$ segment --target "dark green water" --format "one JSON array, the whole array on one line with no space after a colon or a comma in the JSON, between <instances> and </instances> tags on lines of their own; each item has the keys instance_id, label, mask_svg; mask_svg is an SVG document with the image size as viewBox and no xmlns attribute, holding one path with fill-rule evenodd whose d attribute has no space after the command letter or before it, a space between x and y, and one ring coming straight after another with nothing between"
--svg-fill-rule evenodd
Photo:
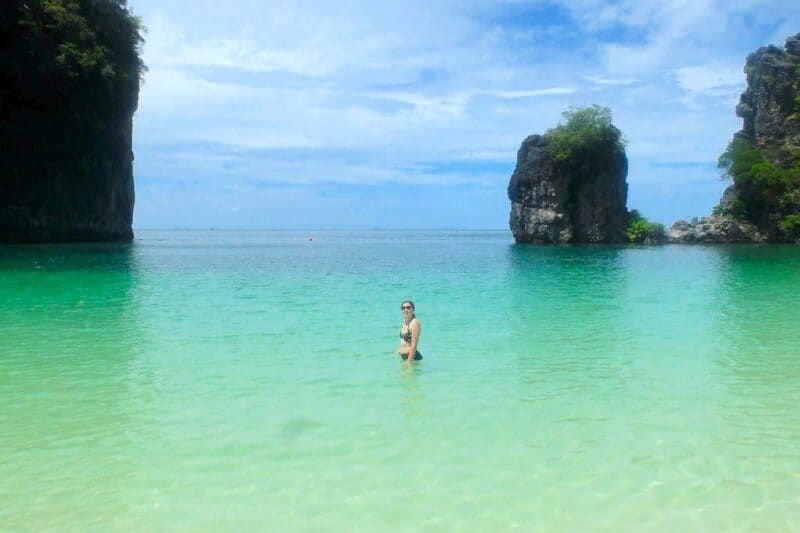
<instances>
[{"instance_id":1,"label":"dark green water","mask_svg":"<svg viewBox=\"0 0 800 533\"><path fill-rule=\"evenodd\" d=\"M141 232L133 245L0 247L0 529L7 530L375 530L745 530L799 530L800 522L800 248L783 246L657 247L528 247L514 245L506 232L317 232L314 241L293 232ZM412 297L423 325L421 364L405 368L394 355L400 323L399 302Z\"/></svg>"}]
</instances>

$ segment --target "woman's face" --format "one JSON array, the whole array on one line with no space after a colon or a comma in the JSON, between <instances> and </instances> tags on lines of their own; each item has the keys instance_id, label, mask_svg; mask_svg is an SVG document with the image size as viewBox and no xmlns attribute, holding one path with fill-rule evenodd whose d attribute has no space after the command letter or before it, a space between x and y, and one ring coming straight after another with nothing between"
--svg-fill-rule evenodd
<instances>
[{"instance_id":1,"label":"woman's face","mask_svg":"<svg viewBox=\"0 0 800 533\"><path fill-rule=\"evenodd\" d=\"M412 316L414 311L412 306L410 303L406 302L401 305L401 310L404 318L408 318Z\"/></svg>"}]
</instances>

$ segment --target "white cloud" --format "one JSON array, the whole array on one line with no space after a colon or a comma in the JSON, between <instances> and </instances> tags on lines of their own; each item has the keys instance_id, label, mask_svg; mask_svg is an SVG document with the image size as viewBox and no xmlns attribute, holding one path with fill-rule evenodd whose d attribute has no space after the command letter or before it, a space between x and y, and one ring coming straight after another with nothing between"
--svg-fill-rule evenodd
<instances>
[{"instance_id":1,"label":"white cloud","mask_svg":"<svg viewBox=\"0 0 800 533\"><path fill-rule=\"evenodd\" d=\"M201 67L234 69L249 72L281 72L316 77L321 77L363 60L370 52L373 46L380 46L380 39L372 37L342 41L331 35L331 27L321 24L309 29L308 33L289 34L285 31L293 22L298 25L297 30L309 25L307 19L287 17L281 31L276 32L278 24L258 30L246 26L231 35L189 37L185 30L160 12L155 12L147 22L148 33L144 48L144 61L153 67ZM346 32L349 25L344 19L337 22L337 32Z\"/></svg>"},{"instance_id":2,"label":"white cloud","mask_svg":"<svg viewBox=\"0 0 800 533\"><path fill-rule=\"evenodd\" d=\"M693 93L706 93L716 95L721 95L741 92L746 84L745 76L742 71L743 62L733 64L712 63L682 67L674 71L679 84L683 90Z\"/></svg>"},{"instance_id":3,"label":"white cloud","mask_svg":"<svg viewBox=\"0 0 800 533\"><path fill-rule=\"evenodd\" d=\"M595 84L599 85L622 86L629 85L634 83L638 80L634 77L616 78L608 78L597 76L584 76L584 80L585 79Z\"/></svg>"},{"instance_id":4,"label":"white cloud","mask_svg":"<svg viewBox=\"0 0 800 533\"><path fill-rule=\"evenodd\" d=\"M560 95L565 95L575 93L575 89L568 87L552 87L548 88L527 90L485 91L486 94L503 99L509 99L528 98L541 96Z\"/></svg>"},{"instance_id":5,"label":"white cloud","mask_svg":"<svg viewBox=\"0 0 800 533\"><path fill-rule=\"evenodd\" d=\"M410 92L383 92L364 95L370 98L384 100L388 100L405 104L411 106L415 115L420 118L434 118L438 117L451 118L457 118L463 116L471 94L467 92L457 94L441 96L427 96L422 94Z\"/></svg>"}]
</instances>

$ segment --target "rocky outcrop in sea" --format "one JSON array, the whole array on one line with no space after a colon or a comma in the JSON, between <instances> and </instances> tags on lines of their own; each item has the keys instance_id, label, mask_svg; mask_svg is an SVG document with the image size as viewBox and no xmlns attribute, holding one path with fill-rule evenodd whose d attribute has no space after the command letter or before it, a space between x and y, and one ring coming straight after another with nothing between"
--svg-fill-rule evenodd
<instances>
[{"instance_id":1,"label":"rocky outcrop in sea","mask_svg":"<svg viewBox=\"0 0 800 533\"><path fill-rule=\"evenodd\" d=\"M713 215L693 221L677 221L673 226L666 230L666 242L682 244L704 244L724 243L728 244L737 243L765 242L766 238L751 224L728 217Z\"/></svg>"},{"instance_id":2,"label":"rocky outcrop in sea","mask_svg":"<svg viewBox=\"0 0 800 533\"><path fill-rule=\"evenodd\" d=\"M681 244L709 244L720 243L724 244L766 242L767 237L758 231L753 224L728 215L713 215L689 221L683 220L678 221L665 231L665 242ZM718 211L726 212L737 201L737 197L735 185L730 185L725 190L720 201Z\"/></svg>"},{"instance_id":3,"label":"rocky outcrop in sea","mask_svg":"<svg viewBox=\"0 0 800 533\"><path fill-rule=\"evenodd\" d=\"M573 157L568 161L559 161L556 153L549 147L551 132L544 135L531 135L523 141L517 155L516 168L510 180L507 191L511 203L510 228L516 241L528 243L617 243L625 241L625 229L628 218L626 207L627 195L627 156L618 142L610 141L594 146L581 157Z\"/></svg>"}]
</instances>

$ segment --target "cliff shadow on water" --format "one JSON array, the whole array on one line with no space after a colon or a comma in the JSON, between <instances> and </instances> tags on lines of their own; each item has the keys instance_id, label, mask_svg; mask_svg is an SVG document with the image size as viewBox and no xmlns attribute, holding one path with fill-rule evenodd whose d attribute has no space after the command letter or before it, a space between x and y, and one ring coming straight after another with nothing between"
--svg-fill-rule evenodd
<instances>
[{"instance_id":1,"label":"cliff shadow on water","mask_svg":"<svg viewBox=\"0 0 800 533\"><path fill-rule=\"evenodd\" d=\"M70 375L79 379L88 375L74 372L76 368L109 373L105 376L113 380L121 378L141 342L137 311L140 275L135 244L130 243L94 243L90 244L14 245L0 247L0 330L15 348L1 360L8 369L16 365L39 373L42 380L61 379ZM95 357L102 358L105 363L93 369L90 365Z\"/></svg>"},{"instance_id":2,"label":"cliff shadow on water","mask_svg":"<svg viewBox=\"0 0 800 533\"><path fill-rule=\"evenodd\" d=\"M788 358L800 340L796 329L791 326L793 303L800 295L799 251L790 245L762 246L695 247L579 246L536 247L516 243L507 249L509 298L506 313L513 337L514 354L520 364L520 374L536 380L544 373L576 365L600 377L634 372L640 382L652 378L652 388L662 387L679 367L713 387L716 362L736 358L742 365L756 365L771 358L776 347Z\"/></svg>"},{"instance_id":3,"label":"cliff shadow on water","mask_svg":"<svg viewBox=\"0 0 800 533\"><path fill-rule=\"evenodd\" d=\"M797 408L800 396L800 331L797 327L797 304L800 300L800 247L789 245L752 246L748 244L706 248L715 254L715 283L709 327L713 333L713 348L709 351L702 377L704 394L703 405L711 405L704 427L714 428L719 437L709 443L715 453L711 456L715 470L730 478L732 471L750 479L773 479L776 483L759 488L759 498L774 502L769 515L775 517L796 515L797 504L786 498L785 487L796 485L797 479L790 469L775 468L776 456L794 457L777 451L794 449L800 436L800 412ZM786 524L779 525L776 518L775 529L782 529Z\"/></svg>"},{"instance_id":4,"label":"cliff shadow on water","mask_svg":"<svg viewBox=\"0 0 800 533\"><path fill-rule=\"evenodd\" d=\"M625 258L626 249L618 246L578 246L532 247L516 243L509 246L507 256L508 264L509 315L514 337L513 344L523 365L558 364L578 363L592 365L592 358L585 356L594 352L613 353L625 336L623 316L623 299L630 276Z\"/></svg>"},{"instance_id":5,"label":"cliff shadow on water","mask_svg":"<svg viewBox=\"0 0 800 533\"><path fill-rule=\"evenodd\" d=\"M796 357L800 343L800 331L795 327L797 303L800 299L800 247L785 245L755 246L737 245L714 249L717 256L717 285L714 303L716 323L714 328L720 336L717 353L718 363L732 372L756 372L777 361L784 366L780 374L784 377L793 376L800 380L800 367Z\"/></svg>"},{"instance_id":6,"label":"cliff shadow on water","mask_svg":"<svg viewBox=\"0 0 800 533\"><path fill-rule=\"evenodd\" d=\"M140 268L134 243L101 243L61 245L13 245L0 247L0 336L3 340L0 359L0 388L3 400L0 404L0 457L14 457L13 461L0 461L0 499L10 504L0 509L0 522L13 529L59 529L64 516L84 517L87 525L100 507L121 513L130 503L125 489L138 485L140 469L132 458L140 456L141 444L157 436L153 428L154 412L150 403L154 377L142 364L140 352L146 340L139 315Z\"/></svg>"}]
</instances>

